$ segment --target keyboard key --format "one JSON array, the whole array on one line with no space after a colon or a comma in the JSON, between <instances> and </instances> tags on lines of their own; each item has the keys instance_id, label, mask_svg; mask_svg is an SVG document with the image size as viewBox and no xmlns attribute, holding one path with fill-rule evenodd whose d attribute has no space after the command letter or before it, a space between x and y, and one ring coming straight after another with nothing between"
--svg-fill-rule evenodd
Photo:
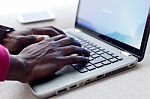
<instances>
[{"instance_id":1,"label":"keyboard key","mask_svg":"<svg viewBox=\"0 0 150 99\"><path fill-rule=\"evenodd\" d=\"M84 47L83 46L84 49L89 50L88 48Z\"/></svg>"},{"instance_id":2,"label":"keyboard key","mask_svg":"<svg viewBox=\"0 0 150 99\"><path fill-rule=\"evenodd\" d=\"M91 47L91 48L88 49L92 51L96 49L95 47Z\"/></svg>"},{"instance_id":3,"label":"keyboard key","mask_svg":"<svg viewBox=\"0 0 150 99\"><path fill-rule=\"evenodd\" d=\"M119 60L122 60L124 58L122 58L118 56L119 57L115 57Z\"/></svg>"},{"instance_id":4,"label":"keyboard key","mask_svg":"<svg viewBox=\"0 0 150 99\"><path fill-rule=\"evenodd\" d=\"M84 48L84 49L90 52L91 54L92 52L92 51L85 47Z\"/></svg>"},{"instance_id":5,"label":"keyboard key","mask_svg":"<svg viewBox=\"0 0 150 99\"><path fill-rule=\"evenodd\" d=\"M91 52L90 54L91 56L97 53Z\"/></svg>"},{"instance_id":6,"label":"keyboard key","mask_svg":"<svg viewBox=\"0 0 150 99\"><path fill-rule=\"evenodd\" d=\"M107 54L111 55L115 54L109 51L107 51Z\"/></svg>"},{"instance_id":7,"label":"keyboard key","mask_svg":"<svg viewBox=\"0 0 150 99\"><path fill-rule=\"evenodd\" d=\"M102 51L107 52L107 50L106 49L102 49Z\"/></svg>"},{"instance_id":8,"label":"keyboard key","mask_svg":"<svg viewBox=\"0 0 150 99\"><path fill-rule=\"evenodd\" d=\"M88 44L82 39L77 40L82 44Z\"/></svg>"},{"instance_id":9,"label":"keyboard key","mask_svg":"<svg viewBox=\"0 0 150 99\"><path fill-rule=\"evenodd\" d=\"M105 61L105 58L101 57L99 57L89 62L93 63L91 64L95 64L100 62Z\"/></svg>"},{"instance_id":10,"label":"keyboard key","mask_svg":"<svg viewBox=\"0 0 150 99\"><path fill-rule=\"evenodd\" d=\"M106 58L107 59L109 59L114 58L112 56L106 53L105 53L100 56L102 56Z\"/></svg>"},{"instance_id":11,"label":"keyboard key","mask_svg":"<svg viewBox=\"0 0 150 99\"><path fill-rule=\"evenodd\" d=\"M93 64L89 63L84 66L86 67L91 66Z\"/></svg>"},{"instance_id":12,"label":"keyboard key","mask_svg":"<svg viewBox=\"0 0 150 99\"><path fill-rule=\"evenodd\" d=\"M96 69L95 66L91 65L87 67L86 68L90 71Z\"/></svg>"},{"instance_id":13,"label":"keyboard key","mask_svg":"<svg viewBox=\"0 0 150 99\"><path fill-rule=\"evenodd\" d=\"M101 49L97 49L97 48L92 51L94 52L99 52L100 50Z\"/></svg>"},{"instance_id":14,"label":"keyboard key","mask_svg":"<svg viewBox=\"0 0 150 99\"><path fill-rule=\"evenodd\" d=\"M111 62L107 60L102 62L104 65L108 65L112 63Z\"/></svg>"},{"instance_id":15,"label":"keyboard key","mask_svg":"<svg viewBox=\"0 0 150 99\"><path fill-rule=\"evenodd\" d=\"M72 67L76 70L81 73L85 73L96 69L96 68L100 68L104 66L109 65L109 64L117 62L123 59L124 58L122 58L117 55L116 55L110 51L107 50L99 46L94 44L95 43L92 43L81 37L74 34L72 35L75 36L79 42L80 42L84 49L88 50L90 52L90 56L89 58L90 62L89 63L85 65L73 64Z\"/></svg>"},{"instance_id":16,"label":"keyboard key","mask_svg":"<svg viewBox=\"0 0 150 99\"><path fill-rule=\"evenodd\" d=\"M84 73L89 71L85 68L81 69L76 71L79 71L80 73Z\"/></svg>"},{"instance_id":17,"label":"keyboard key","mask_svg":"<svg viewBox=\"0 0 150 99\"><path fill-rule=\"evenodd\" d=\"M93 46L89 44L90 45L85 46L87 49L88 47L88 49L93 47Z\"/></svg>"},{"instance_id":18,"label":"keyboard key","mask_svg":"<svg viewBox=\"0 0 150 99\"><path fill-rule=\"evenodd\" d=\"M116 57L120 57L118 55L114 54L111 56Z\"/></svg>"},{"instance_id":19,"label":"keyboard key","mask_svg":"<svg viewBox=\"0 0 150 99\"><path fill-rule=\"evenodd\" d=\"M90 61L94 59L96 59L90 56L89 59Z\"/></svg>"},{"instance_id":20,"label":"keyboard key","mask_svg":"<svg viewBox=\"0 0 150 99\"><path fill-rule=\"evenodd\" d=\"M97 54L95 54L90 57L96 58L100 56Z\"/></svg>"},{"instance_id":21,"label":"keyboard key","mask_svg":"<svg viewBox=\"0 0 150 99\"><path fill-rule=\"evenodd\" d=\"M78 64L74 64L72 65L75 69L79 70L84 68L85 66Z\"/></svg>"},{"instance_id":22,"label":"keyboard key","mask_svg":"<svg viewBox=\"0 0 150 99\"><path fill-rule=\"evenodd\" d=\"M84 73L89 71L85 68L85 66L77 64L73 64L72 66L73 68L81 73Z\"/></svg>"},{"instance_id":23,"label":"keyboard key","mask_svg":"<svg viewBox=\"0 0 150 99\"><path fill-rule=\"evenodd\" d=\"M101 63L96 63L98 64L94 64L96 68L99 68L105 66Z\"/></svg>"},{"instance_id":24,"label":"keyboard key","mask_svg":"<svg viewBox=\"0 0 150 99\"><path fill-rule=\"evenodd\" d=\"M84 46L85 47L89 45L88 43L81 43L83 47Z\"/></svg>"},{"instance_id":25,"label":"keyboard key","mask_svg":"<svg viewBox=\"0 0 150 99\"><path fill-rule=\"evenodd\" d=\"M102 51L98 51L100 52L95 52L100 55L105 53Z\"/></svg>"},{"instance_id":26,"label":"keyboard key","mask_svg":"<svg viewBox=\"0 0 150 99\"><path fill-rule=\"evenodd\" d=\"M110 63L114 63L118 61L118 59L114 58L108 60L112 62Z\"/></svg>"},{"instance_id":27,"label":"keyboard key","mask_svg":"<svg viewBox=\"0 0 150 99\"><path fill-rule=\"evenodd\" d=\"M102 48L97 45L96 48L100 50L103 50L103 48Z\"/></svg>"}]
</instances>

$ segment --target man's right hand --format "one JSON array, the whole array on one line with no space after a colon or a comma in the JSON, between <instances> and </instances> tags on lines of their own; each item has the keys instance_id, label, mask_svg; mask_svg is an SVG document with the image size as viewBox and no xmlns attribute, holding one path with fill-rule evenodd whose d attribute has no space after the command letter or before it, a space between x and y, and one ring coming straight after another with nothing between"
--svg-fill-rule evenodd
<instances>
[{"instance_id":1,"label":"man's right hand","mask_svg":"<svg viewBox=\"0 0 150 99\"><path fill-rule=\"evenodd\" d=\"M89 61L88 58L90 55L90 53L86 50L82 48L81 47L80 43L78 42L74 39L65 35L59 35L54 37L45 39L42 41L38 43L33 44L27 47L20 52L21 53L15 56L12 56L12 59L11 64L12 64L9 75L8 74L8 79L17 80L21 81L22 82L31 82L38 79L48 76L52 75L61 69L66 65L75 64L87 63ZM16 61L17 59L19 64L20 61L20 65L16 66L12 66L15 65L12 63ZM77 55L74 55L75 54ZM20 67L21 66L23 67ZM19 72L20 71L22 72Z\"/></svg>"}]
</instances>

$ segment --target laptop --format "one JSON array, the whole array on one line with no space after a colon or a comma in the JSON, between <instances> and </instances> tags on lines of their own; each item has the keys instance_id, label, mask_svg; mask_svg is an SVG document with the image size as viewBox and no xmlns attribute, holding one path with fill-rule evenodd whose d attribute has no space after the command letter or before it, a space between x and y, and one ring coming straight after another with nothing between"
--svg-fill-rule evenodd
<instances>
[{"instance_id":1,"label":"laptop","mask_svg":"<svg viewBox=\"0 0 150 99\"><path fill-rule=\"evenodd\" d=\"M148 39L150 26L150 13L149 15L150 0L123 0L125 1L117 0L80 0L77 13L76 19L75 28L65 30L66 34L74 38L80 42L84 48L91 51L90 62L84 66L77 64L73 64L65 67L52 76L39 81L32 85L31 86L33 91L38 97L43 98L58 95L65 92L84 85L91 82L96 80L101 79L128 69L135 67L137 63L143 60L146 47Z\"/></svg>"}]
</instances>

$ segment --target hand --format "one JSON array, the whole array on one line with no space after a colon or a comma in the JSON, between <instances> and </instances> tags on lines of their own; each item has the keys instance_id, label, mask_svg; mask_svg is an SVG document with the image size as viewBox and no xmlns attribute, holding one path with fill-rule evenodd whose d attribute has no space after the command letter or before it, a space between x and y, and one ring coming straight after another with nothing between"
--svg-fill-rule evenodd
<instances>
[{"instance_id":1,"label":"hand","mask_svg":"<svg viewBox=\"0 0 150 99\"><path fill-rule=\"evenodd\" d=\"M8 34L7 35L3 40L3 45L9 50L11 54L17 54L24 48L30 45L31 44L33 44L41 41L45 38L42 36L37 36L40 35L47 35L51 37L61 34L62 34L64 33L60 30L54 27L45 27L41 28L35 28L27 29L23 31L15 31Z\"/></svg>"},{"instance_id":2,"label":"hand","mask_svg":"<svg viewBox=\"0 0 150 99\"><path fill-rule=\"evenodd\" d=\"M8 79L18 80L22 82L28 82L28 83L33 81L36 80L52 75L61 69L66 65L75 64L87 63L89 61L87 57L91 56L90 55L90 53L86 50L82 48L81 47L80 43L79 43L75 40L72 38L68 37L64 35L59 35L54 37L46 39L38 43L34 44L31 45L22 50L18 55L14 56L12 56L11 60L11 68L8 77ZM15 65L16 64L18 65Z\"/></svg>"}]
</instances>

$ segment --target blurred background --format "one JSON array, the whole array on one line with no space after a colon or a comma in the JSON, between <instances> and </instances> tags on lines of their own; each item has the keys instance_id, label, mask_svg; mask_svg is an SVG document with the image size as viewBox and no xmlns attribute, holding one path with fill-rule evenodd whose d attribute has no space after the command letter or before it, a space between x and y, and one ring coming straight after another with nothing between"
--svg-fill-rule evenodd
<instances>
[{"instance_id":1,"label":"blurred background","mask_svg":"<svg viewBox=\"0 0 150 99\"><path fill-rule=\"evenodd\" d=\"M29 27L35 27L48 26L52 25L63 29L74 27L74 25L76 13L78 2L80 0L0 0L0 24L3 25L4 25L17 28L18 29ZM55 20L42 22L35 23L29 24L23 24L19 23L16 16L20 13L36 12L41 11L49 11L49 10L53 12L55 14L56 18ZM70 21L65 21L68 20Z\"/></svg>"},{"instance_id":2,"label":"blurred background","mask_svg":"<svg viewBox=\"0 0 150 99\"><path fill-rule=\"evenodd\" d=\"M39 10L43 10L53 8L55 7L56 9L56 7L67 6L69 5L70 6L76 2L77 1L79 0L0 0L0 15L11 13L15 13L24 12L32 11L37 10L35 11Z\"/></svg>"}]
</instances>

